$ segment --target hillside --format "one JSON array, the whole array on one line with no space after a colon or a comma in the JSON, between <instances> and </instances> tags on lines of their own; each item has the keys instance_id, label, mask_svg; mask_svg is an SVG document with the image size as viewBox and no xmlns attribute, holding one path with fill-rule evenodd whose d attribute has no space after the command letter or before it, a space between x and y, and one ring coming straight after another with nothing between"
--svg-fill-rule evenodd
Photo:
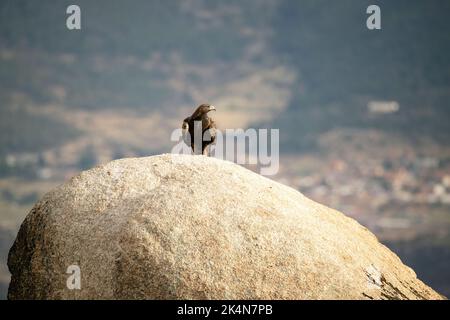
<instances>
[{"instance_id":1,"label":"hillside","mask_svg":"<svg viewBox=\"0 0 450 320\"><path fill-rule=\"evenodd\" d=\"M62 22L68 1L3 1L0 5L0 55L2 66L0 73L1 111L12 106L54 104L83 109L134 110L143 114L153 111L174 116L179 109L204 100L212 100L234 117L248 117L242 110L250 107L253 115L267 112L267 108L276 111L268 116L256 116L251 122L282 128L283 151L295 152L304 147L314 147L317 135L334 128L345 127L374 128L409 136L411 124L415 126L414 135L426 135L444 142L448 138L450 63L448 58L450 26L446 16L450 5L448 1L380 1L384 28L378 32L369 31L365 26L365 10L371 1L345 0L335 4L328 1L252 1L242 4L237 1L220 2L190 1L152 2L139 0L129 4L122 1L78 1L83 13L84 29L79 32L68 32ZM367 112L367 103L373 100L396 101L400 104L399 114L373 118ZM293 131L303 138L293 139ZM42 137L44 145L52 138ZM267 75L277 70L279 76ZM247 85L243 93L237 89ZM274 99L267 104L267 96Z\"/></svg>"}]
</instances>

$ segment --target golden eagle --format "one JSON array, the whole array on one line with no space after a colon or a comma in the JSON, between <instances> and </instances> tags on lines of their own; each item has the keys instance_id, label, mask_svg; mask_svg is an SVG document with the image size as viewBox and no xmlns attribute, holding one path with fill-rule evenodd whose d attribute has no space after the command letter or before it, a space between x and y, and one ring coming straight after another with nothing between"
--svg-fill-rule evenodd
<instances>
[{"instance_id":1,"label":"golden eagle","mask_svg":"<svg viewBox=\"0 0 450 320\"><path fill-rule=\"evenodd\" d=\"M194 154L198 154L202 154L207 155L206 148L215 141L216 137L216 126L214 120L208 116L209 111L214 111L216 110L214 106L209 104L201 104L194 112L192 115L183 120L182 129L182 134L183 140L187 145L191 147ZM201 133L202 136L196 137L196 133ZM196 149L196 142L198 143L198 147ZM200 152L200 145L201 147L201 153Z\"/></svg>"}]
</instances>

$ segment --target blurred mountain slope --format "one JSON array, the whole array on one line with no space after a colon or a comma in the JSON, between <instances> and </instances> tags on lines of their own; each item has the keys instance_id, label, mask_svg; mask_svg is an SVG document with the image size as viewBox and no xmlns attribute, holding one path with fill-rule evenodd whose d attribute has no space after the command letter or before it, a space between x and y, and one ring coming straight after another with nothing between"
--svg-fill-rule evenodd
<instances>
[{"instance_id":1,"label":"blurred mountain slope","mask_svg":"<svg viewBox=\"0 0 450 320\"><path fill-rule=\"evenodd\" d=\"M305 0L301 1L283 1L275 15L273 44L274 50L290 63L298 73L300 82L288 110L280 115L273 126L284 128L283 143L285 150L314 145L316 134L338 127L371 127L407 135L428 135L448 142L450 113L448 106L450 99L450 24L447 16L450 9L450 1L376 1L381 8L382 30L370 31L365 26L367 15L364 10L373 2L348 0L338 2ZM371 100L394 101L400 103L400 112L381 117L369 117L366 106Z\"/></svg>"}]
</instances>

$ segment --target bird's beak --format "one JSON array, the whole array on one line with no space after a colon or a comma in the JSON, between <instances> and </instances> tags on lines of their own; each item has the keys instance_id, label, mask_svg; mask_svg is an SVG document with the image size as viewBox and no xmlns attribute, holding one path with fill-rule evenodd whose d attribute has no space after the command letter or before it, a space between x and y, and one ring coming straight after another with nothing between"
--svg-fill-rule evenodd
<instances>
[{"instance_id":1,"label":"bird's beak","mask_svg":"<svg viewBox=\"0 0 450 320\"><path fill-rule=\"evenodd\" d=\"M212 106L209 107L209 111L216 111L216 110L215 106L210 105Z\"/></svg>"}]
</instances>

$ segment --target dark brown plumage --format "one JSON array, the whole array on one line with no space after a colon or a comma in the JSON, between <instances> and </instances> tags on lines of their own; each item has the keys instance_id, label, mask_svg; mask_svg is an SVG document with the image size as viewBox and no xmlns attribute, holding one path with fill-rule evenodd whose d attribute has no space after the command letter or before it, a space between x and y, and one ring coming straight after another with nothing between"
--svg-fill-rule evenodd
<instances>
[{"instance_id":1,"label":"dark brown plumage","mask_svg":"<svg viewBox=\"0 0 450 320\"><path fill-rule=\"evenodd\" d=\"M214 120L207 115L211 111L216 111L215 107L209 104L202 104L197 108L191 116L184 119L182 126L183 137L183 141L189 146L190 146L194 154L203 154L207 156L206 148L214 142L216 138L216 126ZM195 150L195 143L196 139L195 134L196 133L195 126L196 121L198 123L198 127L197 131L200 132L200 121L201 123L201 130L202 136L198 138L201 143L201 153L200 150Z\"/></svg>"}]
</instances>

